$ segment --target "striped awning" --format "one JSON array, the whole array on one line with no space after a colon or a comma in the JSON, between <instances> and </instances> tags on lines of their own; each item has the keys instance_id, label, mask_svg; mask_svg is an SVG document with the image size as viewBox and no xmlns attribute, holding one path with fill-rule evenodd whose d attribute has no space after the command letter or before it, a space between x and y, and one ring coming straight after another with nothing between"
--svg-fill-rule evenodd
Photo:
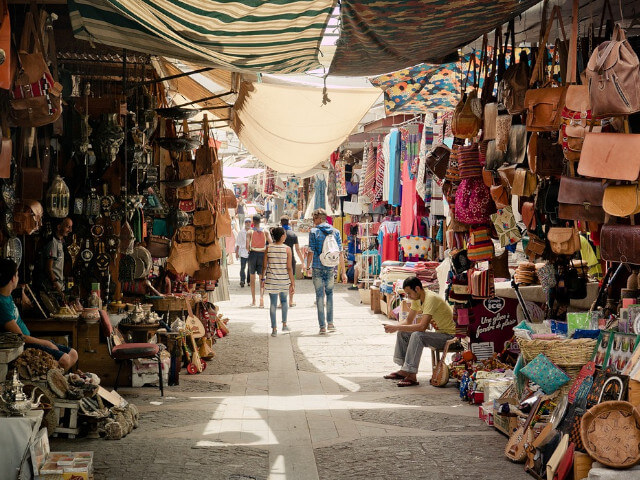
<instances>
[{"instance_id":1,"label":"striped awning","mask_svg":"<svg viewBox=\"0 0 640 480\"><path fill-rule=\"evenodd\" d=\"M194 0L190 1L178 0L67 0L74 35L79 39L207 65L218 65L230 70L241 71L257 71L273 73L299 73L319 68L318 55L321 39L335 0Z\"/></svg>"}]
</instances>

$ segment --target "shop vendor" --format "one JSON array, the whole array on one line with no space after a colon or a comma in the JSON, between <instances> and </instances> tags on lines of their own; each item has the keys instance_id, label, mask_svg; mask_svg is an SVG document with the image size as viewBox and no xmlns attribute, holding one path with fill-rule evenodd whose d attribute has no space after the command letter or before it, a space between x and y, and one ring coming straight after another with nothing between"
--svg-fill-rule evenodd
<instances>
[{"instance_id":1,"label":"shop vendor","mask_svg":"<svg viewBox=\"0 0 640 480\"><path fill-rule=\"evenodd\" d=\"M41 256L34 274L34 285L37 290L55 294L63 298L64 290L64 239L71 233L73 224L72 220L68 217L61 220L57 225L54 233L51 238L45 245L41 252Z\"/></svg>"},{"instance_id":2,"label":"shop vendor","mask_svg":"<svg viewBox=\"0 0 640 480\"><path fill-rule=\"evenodd\" d=\"M454 340L455 328L452 309L446 301L436 294L423 288L422 283L416 276L405 279L403 286L406 295L412 301L411 308L406 320L402 321L397 325L384 325L386 333L397 333L393 362L401 366L401 369L383 377L387 379L400 380L397 386L402 387L419 385L417 374L422 352L425 347L433 347L443 351L446 343ZM426 331L429 326L433 326L435 331Z\"/></svg>"},{"instance_id":3,"label":"shop vendor","mask_svg":"<svg viewBox=\"0 0 640 480\"><path fill-rule=\"evenodd\" d=\"M78 360L78 355L75 350L66 346L57 344L47 340L41 339L31 336L27 327L23 321L11 295L13 291L18 285L19 278L17 265L13 260L7 259L0 259L0 331L6 331L21 334L25 342L25 348L36 348L44 351L52 355L58 362L60 366L66 370L70 369Z\"/></svg>"}]
</instances>

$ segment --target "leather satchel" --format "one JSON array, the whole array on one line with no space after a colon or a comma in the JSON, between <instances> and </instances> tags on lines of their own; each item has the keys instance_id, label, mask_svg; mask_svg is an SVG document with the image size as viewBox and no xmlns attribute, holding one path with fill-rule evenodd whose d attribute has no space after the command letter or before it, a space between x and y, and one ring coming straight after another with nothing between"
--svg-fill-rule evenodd
<instances>
[{"instance_id":1,"label":"leather satchel","mask_svg":"<svg viewBox=\"0 0 640 480\"><path fill-rule=\"evenodd\" d=\"M192 200L194 196L194 187L193 183L189 183L191 184L181 187L176 188L176 198L179 200Z\"/></svg>"},{"instance_id":2,"label":"leather satchel","mask_svg":"<svg viewBox=\"0 0 640 480\"><path fill-rule=\"evenodd\" d=\"M639 60L628 41L622 28L617 24L611 41L604 42L597 47L588 62L586 72L591 103L593 113L597 115L628 115L640 111L640 73Z\"/></svg>"},{"instance_id":3,"label":"leather satchel","mask_svg":"<svg viewBox=\"0 0 640 480\"><path fill-rule=\"evenodd\" d=\"M196 211L193 215L193 224L196 226L201 226L214 225L215 219L213 214L209 208L204 210L200 210Z\"/></svg>"},{"instance_id":4,"label":"leather satchel","mask_svg":"<svg viewBox=\"0 0 640 480\"><path fill-rule=\"evenodd\" d=\"M535 206L533 202L522 202L521 212L522 220L526 227L528 232L536 231L537 226L537 221L535 209Z\"/></svg>"},{"instance_id":5,"label":"leather satchel","mask_svg":"<svg viewBox=\"0 0 640 480\"><path fill-rule=\"evenodd\" d=\"M551 227L547 234L547 239L553 252L558 255L572 255L580 250L580 238L577 229L573 227Z\"/></svg>"},{"instance_id":6,"label":"leather satchel","mask_svg":"<svg viewBox=\"0 0 640 480\"><path fill-rule=\"evenodd\" d=\"M181 227L177 230L176 234L176 238L178 242L183 243L187 242L193 243L195 240L195 227L192 225L186 225L188 226Z\"/></svg>"},{"instance_id":7,"label":"leather satchel","mask_svg":"<svg viewBox=\"0 0 640 480\"><path fill-rule=\"evenodd\" d=\"M147 244L147 248L148 250L154 258L165 258L169 256L171 243L170 239L163 236L154 235L150 235Z\"/></svg>"},{"instance_id":8,"label":"leather satchel","mask_svg":"<svg viewBox=\"0 0 640 480\"><path fill-rule=\"evenodd\" d=\"M224 209L223 208L223 212L218 212L215 217L216 233L218 237L229 237L233 235L231 224L231 218L228 210Z\"/></svg>"},{"instance_id":9,"label":"leather satchel","mask_svg":"<svg viewBox=\"0 0 640 480\"><path fill-rule=\"evenodd\" d=\"M640 154L640 134L602 133L595 133L587 132L585 138L578 167L578 173L584 176L625 181L636 181L640 174Z\"/></svg>"},{"instance_id":10,"label":"leather satchel","mask_svg":"<svg viewBox=\"0 0 640 480\"><path fill-rule=\"evenodd\" d=\"M23 164L21 169L20 182L20 186L21 198L24 200L42 200L44 191L43 182L43 172L41 166L38 145L35 146L36 166L34 167L29 167L24 164L25 151L21 156L23 159ZM20 135L24 138L24 135Z\"/></svg>"},{"instance_id":11,"label":"leather satchel","mask_svg":"<svg viewBox=\"0 0 640 480\"><path fill-rule=\"evenodd\" d=\"M632 216L640 212L640 186L637 184L631 184L629 185L608 185L604 191L604 196L602 201L604 212L610 215L618 217L623 217Z\"/></svg>"},{"instance_id":12,"label":"leather satchel","mask_svg":"<svg viewBox=\"0 0 640 480\"><path fill-rule=\"evenodd\" d=\"M207 245L196 244L196 257L199 264L205 264L222 258L222 250L220 246L215 242Z\"/></svg>"},{"instance_id":13,"label":"leather satchel","mask_svg":"<svg viewBox=\"0 0 640 480\"><path fill-rule=\"evenodd\" d=\"M511 192L514 195L529 197L536 191L537 183L537 177L525 168L520 168L515 171L513 184Z\"/></svg>"},{"instance_id":14,"label":"leather satchel","mask_svg":"<svg viewBox=\"0 0 640 480\"><path fill-rule=\"evenodd\" d=\"M510 199L508 191L503 185L492 185L490 188L490 194L497 208L500 209L505 207L510 204Z\"/></svg>"},{"instance_id":15,"label":"leather satchel","mask_svg":"<svg viewBox=\"0 0 640 480\"><path fill-rule=\"evenodd\" d=\"M617 262L636 264L640 264L640 226L611 224L607 224L602 226L600 233L601 256L603 260Z\"/></svg>"},{"instance_id":16,"label":"leather satchel","mask_svg":"<svg viewBox=\"0 0 640 480\"><path fill-rule=\"evenodd\" d=\"M214 225L206 225L204 226L199 226L195 227L195 242L201 245L208 245L216 241L216 234Z\"/></svg>"},{"instance_id":17,"label":"leather satchel","mask_svg":"<svg viewBox=\"0 0 640 480\"><path fill-rule=\"evenodd\" d=\"M560 219L589 221L603 223L605 218L605 211L603 208L603 197L605 193L605 188L601 181L582 178L577 178L562 176L558 196L559 207L557 212Z\"/></svg>"},{"instance_id":18,"label":"leather satchel","mask_svg":"<svg viewBox=\"0 0 640 480\"><path fill-rule=\"evenodd\" d=\"M426 166L432 173L432 174L442 181L445 177L449 163L449 159L451 151L448 147L442 144L434 146L426 155Z\"/></svg>"},{"instance_id":19,"label":"leather satchel","mask_svg":"<svg viewBox=\"0 0 640 480\"><path fill-rule=\"evenodd\" d=\"M543 177L558 176L562 175L564 167L564 156L562 146L546 134L534 133L531 137L528 148L529 160L529 167L532 172Z\"/></svg>"},{"instance_id":20,"label":"leather satchel","mask_svg":"<svg viewBox=\"0 0 640 480\"><path fill-rule=\"evenodd\" d=\"M505 188L510 193L512 187L515 179L516 165L510 165L506 166L498 168L498 173L501 183Z\"/></svg>"},{"instance_id":21,"label":"leather satchel","mask_svg":"<svg viewBox=\"0 0 640 480\"><path fill-rule=\"evenodd\" d=\"M476 88L462 99L456 108L452 122L452 128L455 137L464 139L473 138L477 135L481 127L481 118L476 115L475 111L480 103L477 93L478 93Z\"/></svg>"}]
</instances>

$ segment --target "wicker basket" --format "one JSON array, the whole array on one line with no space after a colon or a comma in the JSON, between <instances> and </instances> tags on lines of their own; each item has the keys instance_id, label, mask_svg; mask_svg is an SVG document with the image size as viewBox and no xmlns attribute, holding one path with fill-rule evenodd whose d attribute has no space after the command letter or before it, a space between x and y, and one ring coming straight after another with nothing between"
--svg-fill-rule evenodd
<instances>
[{"instance_id":1,"label":"wicker basket","mask_svg":"<svg viewBox=\"0 0 640 480\"><path fill-rule=\"evenodd\" d=\"M615 468L628 468L640 462L640 430L637 426L640 422L640 411L629 402L619 401L608 401L599 404L585 412L581 420L580 432L582 441L587 452L593 459L607 466Z\"/></svg>"},{"instance_id":2,"label":"wicker basket","mask_svg":"<svg viewBox=\"0 0 640 480\"><path fill-rule=\"evenodd\" d=\"M558 366L564 369L570 366L577 366L581 367L591 359L597 342L595 339L578 339L556 340L527 340L521 338L517 340L525 361L529 362L542 353Z\"/></svg>"},{"instance_id":3,"label":"wicker basket","mask_svg":"<svg viewBox=\"0 0 640 480\"><path fill-rule=\"evenodd\" d=\"M165 296L167 297L155 298L150 299L153 306L154 311L160 313L168 311L179 311L186 310L187 306L186 303L187 297L193 306L194 302L193 297L173 296Z\"/></svg>"}]
</instances>

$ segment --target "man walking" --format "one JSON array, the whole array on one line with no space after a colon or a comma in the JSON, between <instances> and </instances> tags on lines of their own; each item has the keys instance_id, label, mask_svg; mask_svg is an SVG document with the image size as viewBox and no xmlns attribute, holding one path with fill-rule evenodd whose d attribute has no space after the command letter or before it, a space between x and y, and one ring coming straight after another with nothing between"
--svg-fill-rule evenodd
<instances>
[{"instance_id":1,"label":"man walking","mask_svg":"<svg viewBox=\"0 0 640 480\"><path fill-rule=\"evenodd\" d=\"M256 306L256 294L255 289L258 284L260 287L260 308L264 308L264 287L261 281L256 282L257 280L256 276L260 276L260 280L262 280L263 262L267 244L272 242L269 232L262 228L260 224L262 218L258 215L254 215L252 219L253 221L253 228L246 233L246 247L249 253L248 258L248 276L251 289L252 299L251 306Z\"/></svg>"},{"instance_id":2,"label":"man walking","mask_svg":"<svg viewBox=\"0 0 640 480\"><path fill-rule=\"evenodd\" d=\"M294 247L300 261L304 263L304 259L301 250L300 250L298 238L291 228L289 224L289 216L283 215L280 219L281 225L285 231L286 235L285 239L284 244L290 247L292 254L292 270L295 277L296 265L296 258L294 254ZM295 305L293 299L294 293L290 293L289 300L289 306L294 307Z\"/></svg>"},{"instance_id":3,"label":"man walking","mask_svg":"<svg viewBox=\"0 0 640 480\"><path fill-rule=\"evenodd\" d=\"M247 234L251 229L251 219L248 218L244 220L244 225L238 233L236 239L236 246L235 250L236 258L240 260L240 287L244 287L245 285L247 263L248 263L249 252L247 249Z\"/></svg>"},{"instance_id":4,"label":"man walking","mask_svg":"<svg viewBox=\"0 0 640 480\"><path fill-rule=\"evenodd\" d=\"M424 347L435 347L439 349L444 349L446 343L454 341L455 325L451 308L447 302L435 293L424 289L421 282L416 276L406 278L403 284L403 288L408 298L412 301L411 310L406 320L401 322L397 325L384 325L385 332L390 333L397 332L397 336L393 361L401 366L400 370L385 376L386 379L400 380L397 387L418 386L417 373L421 357ZM430 325L434 327L435 331L426 331Z\"/></svg>"},{"instance_id":5,"label":"man walking","mask_svg":"<svg viewBox=\"0 0 640 480\"><path fill-rule=\"evenodd\" d=\"M309 237L309 251L307 259L307 272L312 265L312 277L315 290L319 327L319 334L325 334L329 331L335 331L333 315L333 295L335 267L339 265L342 272L342 282L346 283L347 279L342 252L340 233L327 222L327 215L324 209L320 208L313 211L313 219L315 227L311 229ZM325 314L325 297L326 299L326 317Z\"/></svg>"}]
</instances>

